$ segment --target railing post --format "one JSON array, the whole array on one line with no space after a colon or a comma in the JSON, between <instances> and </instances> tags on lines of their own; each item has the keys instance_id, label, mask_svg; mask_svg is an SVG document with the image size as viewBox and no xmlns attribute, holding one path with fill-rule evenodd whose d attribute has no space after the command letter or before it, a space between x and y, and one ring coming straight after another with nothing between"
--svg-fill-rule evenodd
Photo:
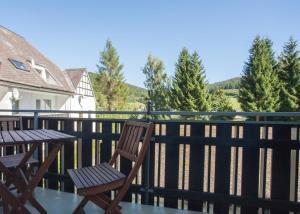
<instances>
[{"instance_id":1,"label":"railing post","mask_svg":"<svg viewBox=\"0 0 300 214\"><path fill-rule=\"evenodd\" d=\"M34 111L33 124L33 129L38 129L38 119L39 115L37 111Z\"/></svg>"},{"instance_id":2,"label":"railing post","mask_svg":"<svg viewBox=\"0 0 300 214\"><path fill-rule=\"evenodd\" d=\"M38 111L34 111L33 122L33 129L38 129L38 119L39 115ZM35 159L38 159L38 150L35 150L33 156Z\"/></svg>"},{"instance_id":3,"label":"railing post","mask_svg":"<svg viewBox=\"0 0 300 214\"><path fill-rule=\"evenodd\" d=\"M147 117L148 121L150 118L149 118L151 115L152 108L152 104L151 100L148 100L147 103L147 113L148 119Z\"/></svg>"},{"instance_id":4,"label":"railing post","mask_svg":"<svg viewBox=\"0 0 300 214\"><path fill-rule=\"evenodd\" d=\"M152 139L149 146L149 147L147 151L146 158L145 157L146 163L145 168L146 166L145 173L145 204L149 204L149 199L150 181L150 161L151 147ZM151 118L152 104L150 99L147 103L147 122L150 122L151 120Z\"/></svg>"}]
</instances>

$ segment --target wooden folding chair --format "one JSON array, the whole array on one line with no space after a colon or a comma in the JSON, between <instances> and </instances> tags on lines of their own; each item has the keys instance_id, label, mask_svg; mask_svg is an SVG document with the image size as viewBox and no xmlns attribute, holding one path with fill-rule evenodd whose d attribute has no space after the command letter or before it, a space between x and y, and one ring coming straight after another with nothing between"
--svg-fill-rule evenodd
<instances>
[{"instance_id":1,"label":"wooden folding chair","mask_svg":"<svg viewBox=\"0 0 300 214\"><path fill-rule=\"evenodd\" d=\"M85 206L89 200L105 210L105 213L121 213L120 211L121 207L118 205L126 194L142 163L149 145L154 125L150 123L127 121L124 125L117 147L109 163L103 163L99 165L77 169L69 169L68 173L76 186L78 194L84 197L73 213L82 213ZM135 163L127 176L112 167L117 162L118 155ZM113 201L103 193L112 190L119 190ZM139 144L142 140L142 145L139 150Z\"/></svg>"},{"instance_id":2,"label":"wooden folding chair","mask_svg":"<svg viewBox=\"0 0 300 214\"><path fill-rule=\"evenodd\" d=\"M5 148L4 156L0 157L0 161L6 168L10 168L13 171L18 170L18 168L23 158L26 153L26 149L24 143L21 147L20 145L21 148L13 148L12 146L8 146ZM0 117L0 130L3 131L19 130L23 130L22 117ZM32 157L30 157L28 161L26 163L27 165L31 166L34 164L38 164L36 163L40 162ZM13 183L12 180L15 177L11 177L6 175L6 184L8 187ZM25 172L27 177L30 176L32 168L31 170L30 166ZM16 154L12 154L6 155L6 151L11 149L11 153L15 153L14 149L18 150L17 151Z\"/></svg>"}]
</instances>

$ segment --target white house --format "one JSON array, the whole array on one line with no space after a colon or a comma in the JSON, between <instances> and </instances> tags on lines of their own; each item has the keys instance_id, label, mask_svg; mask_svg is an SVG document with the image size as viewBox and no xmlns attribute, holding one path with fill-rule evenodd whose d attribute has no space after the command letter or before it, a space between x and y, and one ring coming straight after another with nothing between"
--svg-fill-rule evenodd
<instances>
[{"instance_id":1,"label":"white house","mask_svg":"<svg viewBox=\"0 0 300 214\"><path fill-rule=\"evenodd\" d=\"M92 111L96 109L96 102L90 79L86 69L68 69L63 71L30 44L21 36L5 28L0 26L0 109L31 109L54 110L81 110ZM78 116L86 116L82 114ZM73 114L72 116L77 116Z\"/></svg>"}]
</instances>

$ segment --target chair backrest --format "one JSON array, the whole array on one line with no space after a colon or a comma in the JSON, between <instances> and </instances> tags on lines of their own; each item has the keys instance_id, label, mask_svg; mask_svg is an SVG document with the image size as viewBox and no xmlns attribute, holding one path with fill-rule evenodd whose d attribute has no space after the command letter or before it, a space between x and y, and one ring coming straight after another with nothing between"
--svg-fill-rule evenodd
<instances>
[{"instance_id":1,"label":"chair backrest","mask_svg":"<svg viewBox=\"0 0 300 214\"><path fill-rule=\"evenodd\" d=\"M135 163L132 169L132 172L134 175L142 163L149 145L150 143L154 125L151 123L131 121L126 121L123 127L122 131L116 150L113 155L109 163L111 165L115 164L116 160L119 155L131 161L135 162ZM139 150L139 144L142 140L142 145Z\"/></svg>"},{"instance_id":2,"label":"chair backrest","mask_svg":"<svg viewBox=\"0 0 300 214\"><path fill-rule=\"evenodd\" d=\"M23 130L23 128L22 117L16 116L12 116L10 117L0 117L0 131L4 131L19 130ZM14 147L19 149L17 150L20 152L19 148L22 148L22 152L26 151L26 148L24 144L23 144L19 147ZM5 149L4 153L8 152L9 153L6 149L7 148L11 148L11 146L6 146Z\"/></svg>"},{"instance_id":3,"label":"chair backrest","mask_svg":"<svg viewBox=\"0 0 300 214\"><path fill-rule=\"evenodd\" d=\"M23 117L0 117L0 130L3 131L17 130L21 130L23 129L22 118Z\"/></svg>"}]
</instances>

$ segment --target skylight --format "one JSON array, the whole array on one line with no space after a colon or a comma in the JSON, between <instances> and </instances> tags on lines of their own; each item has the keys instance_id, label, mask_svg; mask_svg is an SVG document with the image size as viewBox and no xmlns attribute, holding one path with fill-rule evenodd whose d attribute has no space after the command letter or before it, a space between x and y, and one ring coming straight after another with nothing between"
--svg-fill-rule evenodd
<instances>
[{"instance_id":1,"label":"skylight","mask_svg":"<svg viewBox=\"0 0 300 214\"><path fill-rule=\"evenodd\" d=\"M25 63L24 65L24 63L13 59L9 59L10 62L18 69L23 70L29 72L28 68L27 67Z\"/></svg>"}]
</instances>

